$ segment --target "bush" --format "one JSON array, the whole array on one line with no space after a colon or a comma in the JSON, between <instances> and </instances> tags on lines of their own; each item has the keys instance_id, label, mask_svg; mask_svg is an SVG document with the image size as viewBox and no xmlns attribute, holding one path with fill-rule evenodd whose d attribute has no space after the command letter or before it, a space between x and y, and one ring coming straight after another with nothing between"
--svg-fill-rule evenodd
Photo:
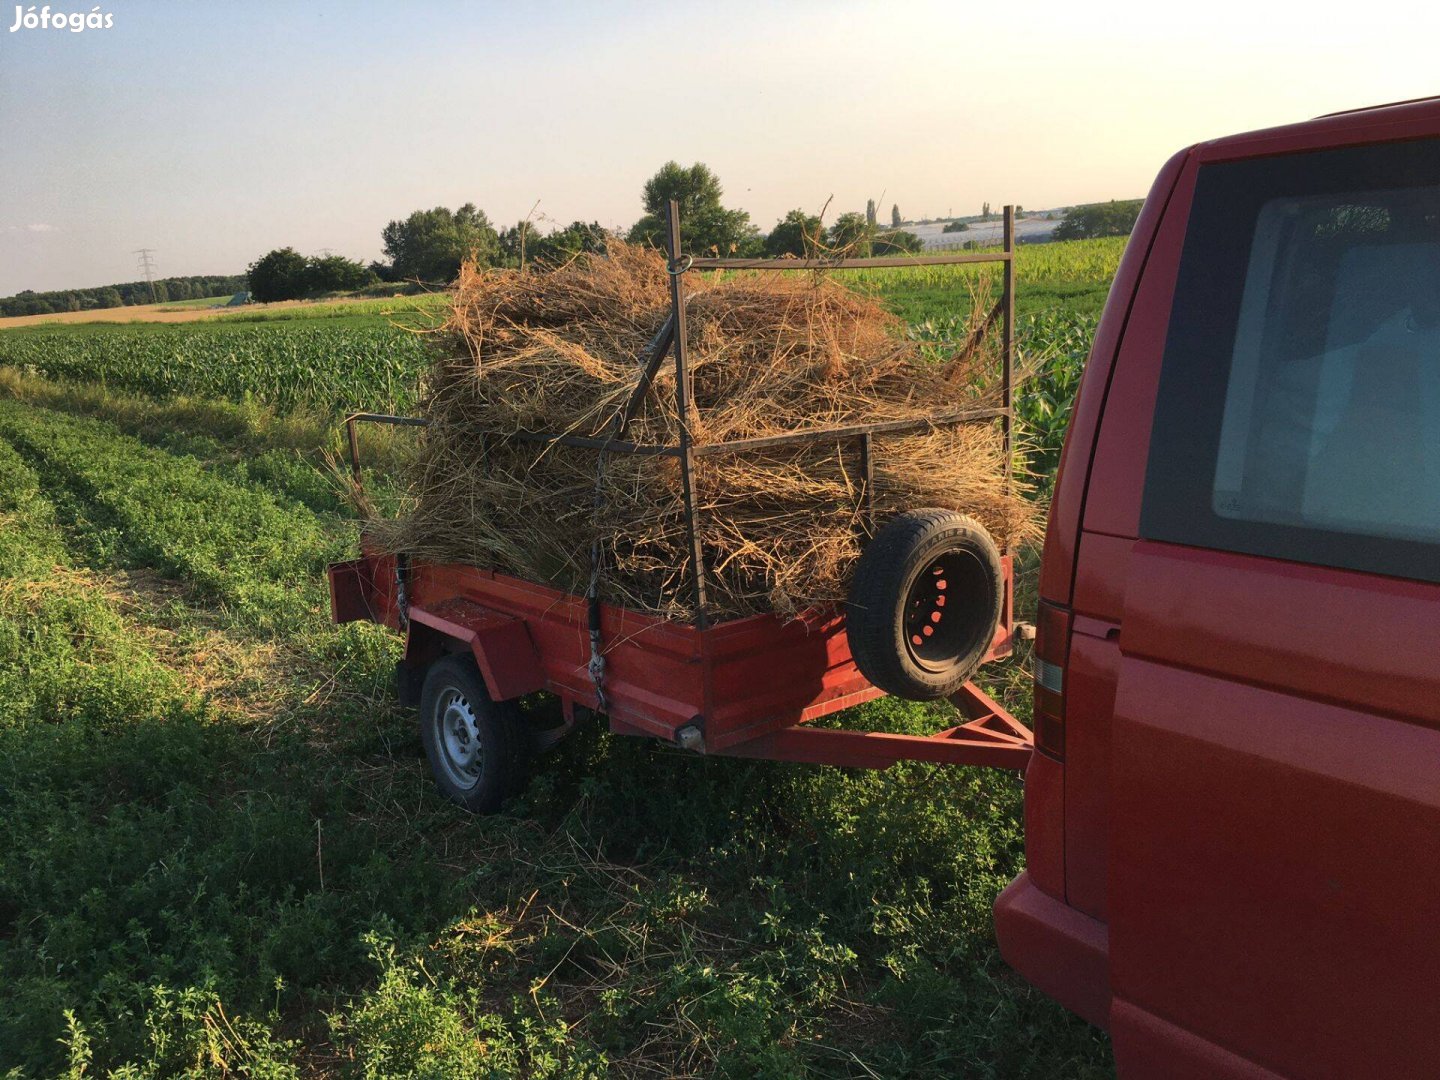
<instances>
[{"instance_id":1,"label":"bush","mask_svg":"<svg viewBox=\"0 0 1440 1080\"><path fill-rule=\"evenodd\" d=\"M359 262L336 255L321 257L312 257L307 262L304 278L307 287L306 291L310 294L339 291L354 291L375 283L379 278L374 272Z\"/></svg>"},{"instance_id":2,"label":"bush","mask_svg":"<svg viewBox=\"0 0 1440 1080\"><path fill-rule=\"evenodd\" d=\"M1068 240L1091 239L1113 236L1128 236L1132 230L1144 200L1136 199L1084 205L1071 208L1053 234L1053 240Z\"/></svg>"},{"instance_id":3,"label":"bush","mask_svg":"<svg viewBox=\"0 0 1440 1080\"><path fill-rule=\"evenodd\" d=\"M457 276L461 262L471 258L482 266L495 265L500 256L499 237L485 213L469 202L454 211L444 207L415 211L403 220L391 220L382 231L383 250L390 258L397 279L414 280L437 284L447 284Z\"/></svg>"},{"instance_id":4,"label":"bush","mask_svg":"<svg viewBox=\"0 0 1440 1080\"><path fill-rule=\"evenodd\" d=\"M873 256L884 256L918 254L923 252L924 244L920 237L914 233L902 230L894 230L877 234L872 242L871 251Z\"/></svg>"},{"instance_id":5,"label":"bush","mask_svg":"<svg viewBox=\"0 0 1440 1080\"><path fill-rule=\"evenodd\" d=\"M788 255L799 257L813 256L820 248L824 229L820 218L798 209L789 212L775 227L764 241L764 252L767 257L778 257Z\"/></svg>"},{"instance_id":6,"label":"bush","mask_svg":"<svg viewBox=\"0 0 1440 1080\"><path fill-rule=\"evenodd\" d=\"M358 290L380 280L375 272L357 261L336 255L306 258L290 247L270 251L249 267L248 274L249 287L253 300L266 303L300 298L327 292Z\"/></svg>"},{"instance_id":7,"label":"bush","mask_svg":"<svg viewBox=\"0 0 1440 1080\"><path fill-rule=\"evenodd\" d=\"M250 292L254 300L265 303L298 298L306 292L308 261L291 246L273 250L260 258L248 268L247 275Z\"/></svg>"}]
</instances>

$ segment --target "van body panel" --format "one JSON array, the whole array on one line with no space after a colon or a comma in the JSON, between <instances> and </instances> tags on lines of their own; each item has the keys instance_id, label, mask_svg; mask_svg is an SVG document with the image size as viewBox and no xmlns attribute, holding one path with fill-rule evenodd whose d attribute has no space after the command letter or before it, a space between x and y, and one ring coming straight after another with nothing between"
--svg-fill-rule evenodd
<instances>
[{"instance_id":1,"label":"van body panel","mask_svg":"<svg viewBox=\"0 0 1440 1080\"><path fill-rule=\"evenodd\" d=\"M1129 537L1138 537L1141 504L1159 373L1170 321L1171 307L1197 173L1193 157L1180 176L1155 240L1153 254L1137 292L1133 312L1118 355L1098 436L1085 505L1080 560L1088 559L1085 549L1090 533Z\"/></svg>"},{"instance_id":2,"label":"van body panel","mask_svg":"<svg viewBox=\"0 0 1440 1080\"><path fill-rule=\"evenodd\" d=\"M1105 924L1082 914L1039 888L1027 870L1017 877L998 897L995 907L995 925L1003 958L1038 988L1094 1025L1105 1026L1110 1013L1109 956Z\"/></svg>"},{"instance_id":3,"label":"van body panel","mask_svg":"<svg viewBox=\"0 0 1440 1080\"><path fill-rule=\"evenodd\" d=\"M1150 243L1190 150L1172 155L1153 183L1114 278L1079 387L1064 444L1051 504L1040 575L1040 595L1065 606L1070 600L1082 516L1095 437L1108 389L1114 355L1123 335L1136 288L1149 255Z\"/></svg>"},{"instance_id":4,"label":"van body panel","mask_svg":"<svg viewBox=\"0 0 1440 1080\"><path fill-rule=\"evenodd\" d=\"M1309 698L1356 707L1440 730L1440 585L1141 540L1129 561L1123 651L1126 656L1168 663ZM1440 798L1440 772L1429 776L1428 787Z\"/></svg>"},{"instance_id":5,"label":"van body panel","mask_svg":"<svg viewBox=\"0 0 1440 1080\"><path fill-rule=\"evenodd\" d=\"M1064 765L1039 751L1033 753L1025 773L1025 798L1024 809L1027 867L1030 882L1057 900L1063 900L1065 894Z\"/></svg>"},{"instance_id":6,"label":"van body panel","mask_svg":"<svg viewBox=\"0 0 1440 1080\"><path fill-rule=\"evenodd\" d=\"M1117 1072L1126 1077L1153 1077L1159 1080L1286 1080L1278 1074L1225 1050L1186 1030L1123 1001L1114 1001L1108 1022L1115 1045Z\"/></svg>"},{"instance_id":7,"label":"van body panel","mask_svg":"<svg viewBox=\"0 0 1440 1080\"><path fill-rule=\"evenodd\" d=\"M1415 217L1440 188L1435 149L1418 140L1440 139L1440 99L1336 116L1200 144L1168 161L1150 195L1109 298L1071 419L1046 538L1039 599L1066 609L1070 637L1048 662L1062 665L1063 740L1027 777L1026 842L1045 870L1019 878L997 906L997 934L1007 961L1064 1004L1110 1029L1122 1078L1422 1077L1440 1071L1440 876L1440 579L1410 538L1435 519L1401 509L1433 467L1435 421L1423 401L1391 392L1391 410L1372 402L1377 376L1412 371L1407 351L1434 369L1420 297L1428 277L1403 271L1404 251L1440 251L1431 216ZM1285 392L1318 358L1353 382L1310 385L1305 487L1268 487L1276 459L1290 470L1293 397L1264 398L1243 378L1259 363ZM1177 292L1189 234L1226 238L1201 247L1226 254L1206 281L1240 284L1263 299L1238 309L1263 316L1266 337L1244 339L1224 287ZM1387 208L1379 225L1348 218L1339 232L1275 232L1324 206ZM1218 411L1214 379L1235 380L1224 417L1238 400L1253 424L1188 441ZM1185 363L1161 383L1176 319L1209 335L1183 342ZM1378 491L1358 484L1345 458L1392 462L1409 479L1389 486L1387 469L1367 464ZM1215 437L1246 470L1242 488L1216 458ZM1288 279L1266 269L1260 251L1291 259ZM1152 440L1167 447L1168 472L1152 472ZM1207 514L1215 521L1199 540L1185 534ZM1239 216L1211 197L1234 190ZM1296 155L1341 149L1312 163Z\"/></svg>"},{"instance_id":8,"label":"van body panel","mask_svg":"<svg viewBox=\"0 0 1440 1080\"><path fill-rule=\"evenodd\" d=\"M1440 863L1440 733L1358 708L1318 702L1208 671L1206 653L1186 647L1164 661L1124 656L1115 713L1109 910L1112 988L1116 997L1281 1073L1306 1077L1431 1077L1440 1058L1440 997L1433 988L1440 957L1440 896L1427 869ZM1137 556L1132 618L1146 621L1174 611L1167 605L1148 610L1147 585L1157 586L1156 595L1174 595L1155 576L1172 572L1175 563ZM1242 585L1230 585L1224 601L1240 607ZM1256 675L1274 677L1265 661L1256 661ZM1253 617L1272 616L1256 602Z\"/></svg>"},{"instance_id":9,"label":"van body panel","mask_svg":"<svg viewBox=\"0 0 1440 1080\"><path fill-rule=\"evenodd\" d=\"M1083 535L1084 556L1077 565L1073 604L1076 615L1104 621L1119 626L1123 612L1127 562L1135 541L1133 536L1114 536L1086 531Z\"/></svg>"},{"instance_id":10,"label":"van body panel","mask_svg":"<svg viewBox=\"0 0 1440 1080\"><path fill-rule=\"evenodd\" d=\"M1418 101L1318 118L1300 123L1234 135L1201 143L1196 149L1201 163L1219 162L1353 145L1362 145L1434 136L1440 128L1440 99L1428 98Z\"/></svg>"},{"instance_id":11,"label":"van body panel","mask_svg":"<svg viewBox=\"0 0 1440 1080\"><path fill-rule=\"evenodd\" d=\"M1067 727L1065 778L1066 864L1065 897L1074 908L1097 919L1105 919L1108 864L1111 732L1109 723L1086 723ZM1066 678L1067 711L1077 715L1109 717L1113 711L1121 657L1117 634L1102 631L1098 637L1078 629L1072 635Z\"/></svg>"}]
</instances>

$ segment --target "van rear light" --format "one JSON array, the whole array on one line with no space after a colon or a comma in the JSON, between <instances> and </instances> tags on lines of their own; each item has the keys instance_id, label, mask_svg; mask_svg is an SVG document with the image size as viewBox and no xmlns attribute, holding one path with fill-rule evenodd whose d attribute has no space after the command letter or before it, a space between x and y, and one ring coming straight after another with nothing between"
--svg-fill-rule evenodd
<instances>
[{"instance_id":1,"label":"van rear light","mask_svg":"<svg viewBox=\"0 0 1440 1080\"><path fill-rule=\"evenodd\" d=\"M1036 748L1057 760L1064 761L1064 711L1065 665L1067 661L1071 626L1071 613L1064 608L1042 601L1038 609L1034 661L1034 699L1033 720Z\"/></svg>"}]
</instances>

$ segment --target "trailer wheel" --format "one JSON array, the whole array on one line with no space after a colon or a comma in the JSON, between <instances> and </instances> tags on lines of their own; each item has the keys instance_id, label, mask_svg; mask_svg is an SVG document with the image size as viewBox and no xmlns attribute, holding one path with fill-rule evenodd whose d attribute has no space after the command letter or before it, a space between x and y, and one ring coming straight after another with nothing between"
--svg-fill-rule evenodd
<instances>
[{"instance_id":1,"label":"trailer wheel","mask_svg":"<svg viewBox=\"0 0 1440 1080\"><path fill-rule=\"evenodd\" d=\"M986 656L1001 616L1004 588L1001 557L987 530L972 518L944 509L924 509L902 513L884 525L866 546L858 562L848 598L847 630L851 652L860 670L871 683L890 694L912 700L934 700L950 696L961 688Z\"/></svg>"},{"instance_id":2,"label":"trailer wheel","mask_svg":"<svg viewBox=\"0 0 1440 1080\"><path fill-rule=\"evenodd\" d=\"M434 663L426 674L420 700L420 727L422 742L437 786L446 797L473 813L492 813L524 784L524 759L518 715L513 703L492 701L472 659L457 654Z\"/></svg>"}]
</instances>

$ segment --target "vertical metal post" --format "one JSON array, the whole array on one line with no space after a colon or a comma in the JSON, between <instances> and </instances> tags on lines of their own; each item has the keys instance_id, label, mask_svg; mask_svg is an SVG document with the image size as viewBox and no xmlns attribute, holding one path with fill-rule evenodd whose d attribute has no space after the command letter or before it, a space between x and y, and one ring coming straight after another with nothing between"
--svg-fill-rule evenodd
<instances>
[{"instance_id":1,"label":"vertical metal post","mask_svg":"<svg viewBox=\"0 0 1440 1080\"><path fill-rule=\"evenodd\" d=\"M1016 278L1015 255L1015 221L1013 205L1006 205L1004 209L1003 244L1006 257L1003 274L1003 359L1002 382L1003 404L1006 411L1002 419L1005 460L1005 476L1008 484L1011 476L1013 452L1013 382L1015 347L1015 288Z\"/></svg>"},{"instance_id":2,"label":"vertical metal post","mask_svg":"<svg viewBox=\"0 0 1440 1080\"><path fill-rule=\"evenodd\" d=\"M872 436L868 431L860 435L860 457L863 488L862 495L862 511L864 528L867 536L873 537L875 529L875 507Z\"/></svg>"},{"instance_id":3,"label":"vertical metal post","mask_svg":"<svg viewBox=\"0 0 1440 1080\"><path fill-rule=\"evenodd\" d=\"M362 476L359 456L358 437L355 417L351 416L346 419L346 427L349 453L351 464L352 478L358 490L362 484Z\"/></svg>"},{"instance_id":4,"label":"vertical metal post","mask_svg":"<svg viewBox=\"0 0 1440 1080\"><path fill-rule=\"evenodd\" d=\"M689 426L692 409L692 396L687 354L687 323L682 279L685 267L681 253L679 211L676 201L670 200L667 212L667 234L674 334L673 346L676 369L676 399L679 422L679 456L688 545L694 592L694 620L697 627L703 629L708 625L706 589L703 556L698 527L694 479L695 463Z\"/></svg>"}]
</instances>

